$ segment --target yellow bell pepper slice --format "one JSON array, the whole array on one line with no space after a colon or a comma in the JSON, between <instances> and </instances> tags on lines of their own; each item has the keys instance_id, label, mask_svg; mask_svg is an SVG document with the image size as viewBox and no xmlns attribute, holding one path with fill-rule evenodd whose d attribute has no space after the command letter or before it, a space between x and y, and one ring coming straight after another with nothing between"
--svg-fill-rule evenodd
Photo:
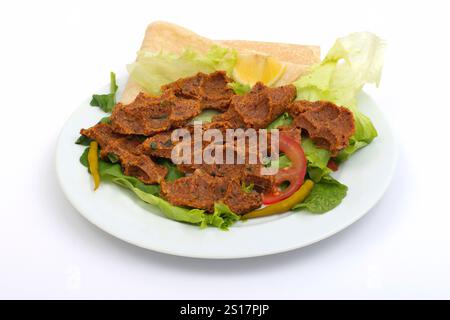
<instances>
[{"instance_id":1,"label":"yellow bell pepper slice","mask_svg":"<svg viewBox=\"0 0 450 320\"><path fill-rule=\"evenodd\" d=\"M100 184L99 166L98 157L98 144L96 141L92 141L90 144L88 155L89 169L94 181L94 191L97 190Z\"/></svg>"}]
</instances>

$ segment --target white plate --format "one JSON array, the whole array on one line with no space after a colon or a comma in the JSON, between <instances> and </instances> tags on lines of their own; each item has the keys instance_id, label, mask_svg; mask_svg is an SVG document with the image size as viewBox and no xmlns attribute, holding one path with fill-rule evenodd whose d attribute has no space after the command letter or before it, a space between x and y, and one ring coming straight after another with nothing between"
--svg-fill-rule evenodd
<instances>
[{"instance_id":1,"label":"white plate","mask_svg":"<svg viewBox=\"0 0 450 320\"><path fill-rule=\"evenodd\" d=\"M95 124L104 114L97 108L90 107L88 99L75 111L65 125L60 135L57 147L56 160L57 172L61 186L68 199L85 218L103 230L125 241L141 247L169 254L192 257L218 259L240 258L266 255L283 252L303 247L326 238L342 230L360 218L371 209L382 196L388 186L394 171L397 151L392 132L382 112L366 94L362 94L359 100L360 107L373 121L379 133L379 137L368 146L351 157L334 176L349 187L347 196L337 208L323 215L315 215L304 212L287 213L282 215L236 223L227 233L211 227L202 230L198 227L166 219L153 207L139 200L130 192L116 185L105 183L94 193L91 178L86 169L78 161L84 147L74 144L81 128L87 128ZM107 92L109 87L105 86L100 92ZM124 85L124 78L119 84Z\"/></svg>"}]
</instances>

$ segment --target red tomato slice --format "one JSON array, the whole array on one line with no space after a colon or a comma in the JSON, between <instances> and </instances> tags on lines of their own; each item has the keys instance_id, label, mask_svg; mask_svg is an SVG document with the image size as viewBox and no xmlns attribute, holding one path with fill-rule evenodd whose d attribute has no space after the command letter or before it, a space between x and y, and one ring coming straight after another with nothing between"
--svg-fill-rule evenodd
<instances>
[{"instance_id":1,"label":"red tomato slice","mask_svg":"<svg viewBox=\"0 0 450 320\"><path fill-rule=\"evenodd\" d=\"M275 184L274 189L269 193L263 194L263 204L273 204L289 197L299 189L303 183L305 177L307 165L307 160L304 154L304 152L299 142L280 131L279 142L279 150L285 154L291 162L291 166L279 170L275 177ZM289 182L289 186L283 190L280 189L280 185L286 181Z\"/></svg>"},{"instance_id":2,"label":"red tomato slice","mask_svg":"<svg viewBox=\"0 0 450 320\"><path fill-rule=\"evenodd\" d=\"M332 159L330 159L327 165L328 168L335 172L336 171L339 169L339 165Z\"/></svg>"}]
</instances>

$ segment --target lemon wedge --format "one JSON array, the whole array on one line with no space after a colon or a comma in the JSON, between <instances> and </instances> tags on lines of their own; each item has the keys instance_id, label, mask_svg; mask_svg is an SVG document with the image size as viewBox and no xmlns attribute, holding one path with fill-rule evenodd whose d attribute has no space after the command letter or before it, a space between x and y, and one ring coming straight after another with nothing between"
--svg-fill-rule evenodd
<instances>
[{"instance_id":1,"label":"lemon wedge","mask_svg":"<svg viewBox=\"0 0 450 320\"><path fill-rule=\"evenodd\" d=\"M258 81L263 83L268 86L275 84L281 77L286 69L286 65L272 57L259 54L239 54L237 58L236 64L233 70L233 77L236 81L253 86Z\"/></svg>"}]
</instances>

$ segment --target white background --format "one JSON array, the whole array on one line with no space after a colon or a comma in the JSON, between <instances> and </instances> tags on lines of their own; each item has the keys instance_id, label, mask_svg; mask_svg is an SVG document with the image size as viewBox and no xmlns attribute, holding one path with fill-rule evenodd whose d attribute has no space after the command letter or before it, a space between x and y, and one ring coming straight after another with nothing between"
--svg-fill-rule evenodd
<instances>
[{"instance_id":1,"label":"white background","mask_svg":"<svg viewBox=\"0 0 450 320\"><path fill-rule=\"evenodd\" d=\"M164 1L2 1L0 5L0 130L2 143L0 162L0 298L146 298L150 299L187 298L257 299L332 298L450 298L450 179L449 175L450 81L450 19L447 1L279 1ZM147 24L155 20L167 20L182 25L210 38L233 38L298 43L320 44L325 52L337 37L356 31L373 31L388 42L384 74L380 89L366 89L378 103L391 121L399 142L399 161L394 180L383 199L368 215L338 235L306 248L275 256L229 261L206 261L168 256L138 248L116 239L91 225L76 212L64 197L56 181L54 159L57 135L66 120L79 103L107 82L110 69L119 72L135 57Z\"/></svg>"}]
</instances>

